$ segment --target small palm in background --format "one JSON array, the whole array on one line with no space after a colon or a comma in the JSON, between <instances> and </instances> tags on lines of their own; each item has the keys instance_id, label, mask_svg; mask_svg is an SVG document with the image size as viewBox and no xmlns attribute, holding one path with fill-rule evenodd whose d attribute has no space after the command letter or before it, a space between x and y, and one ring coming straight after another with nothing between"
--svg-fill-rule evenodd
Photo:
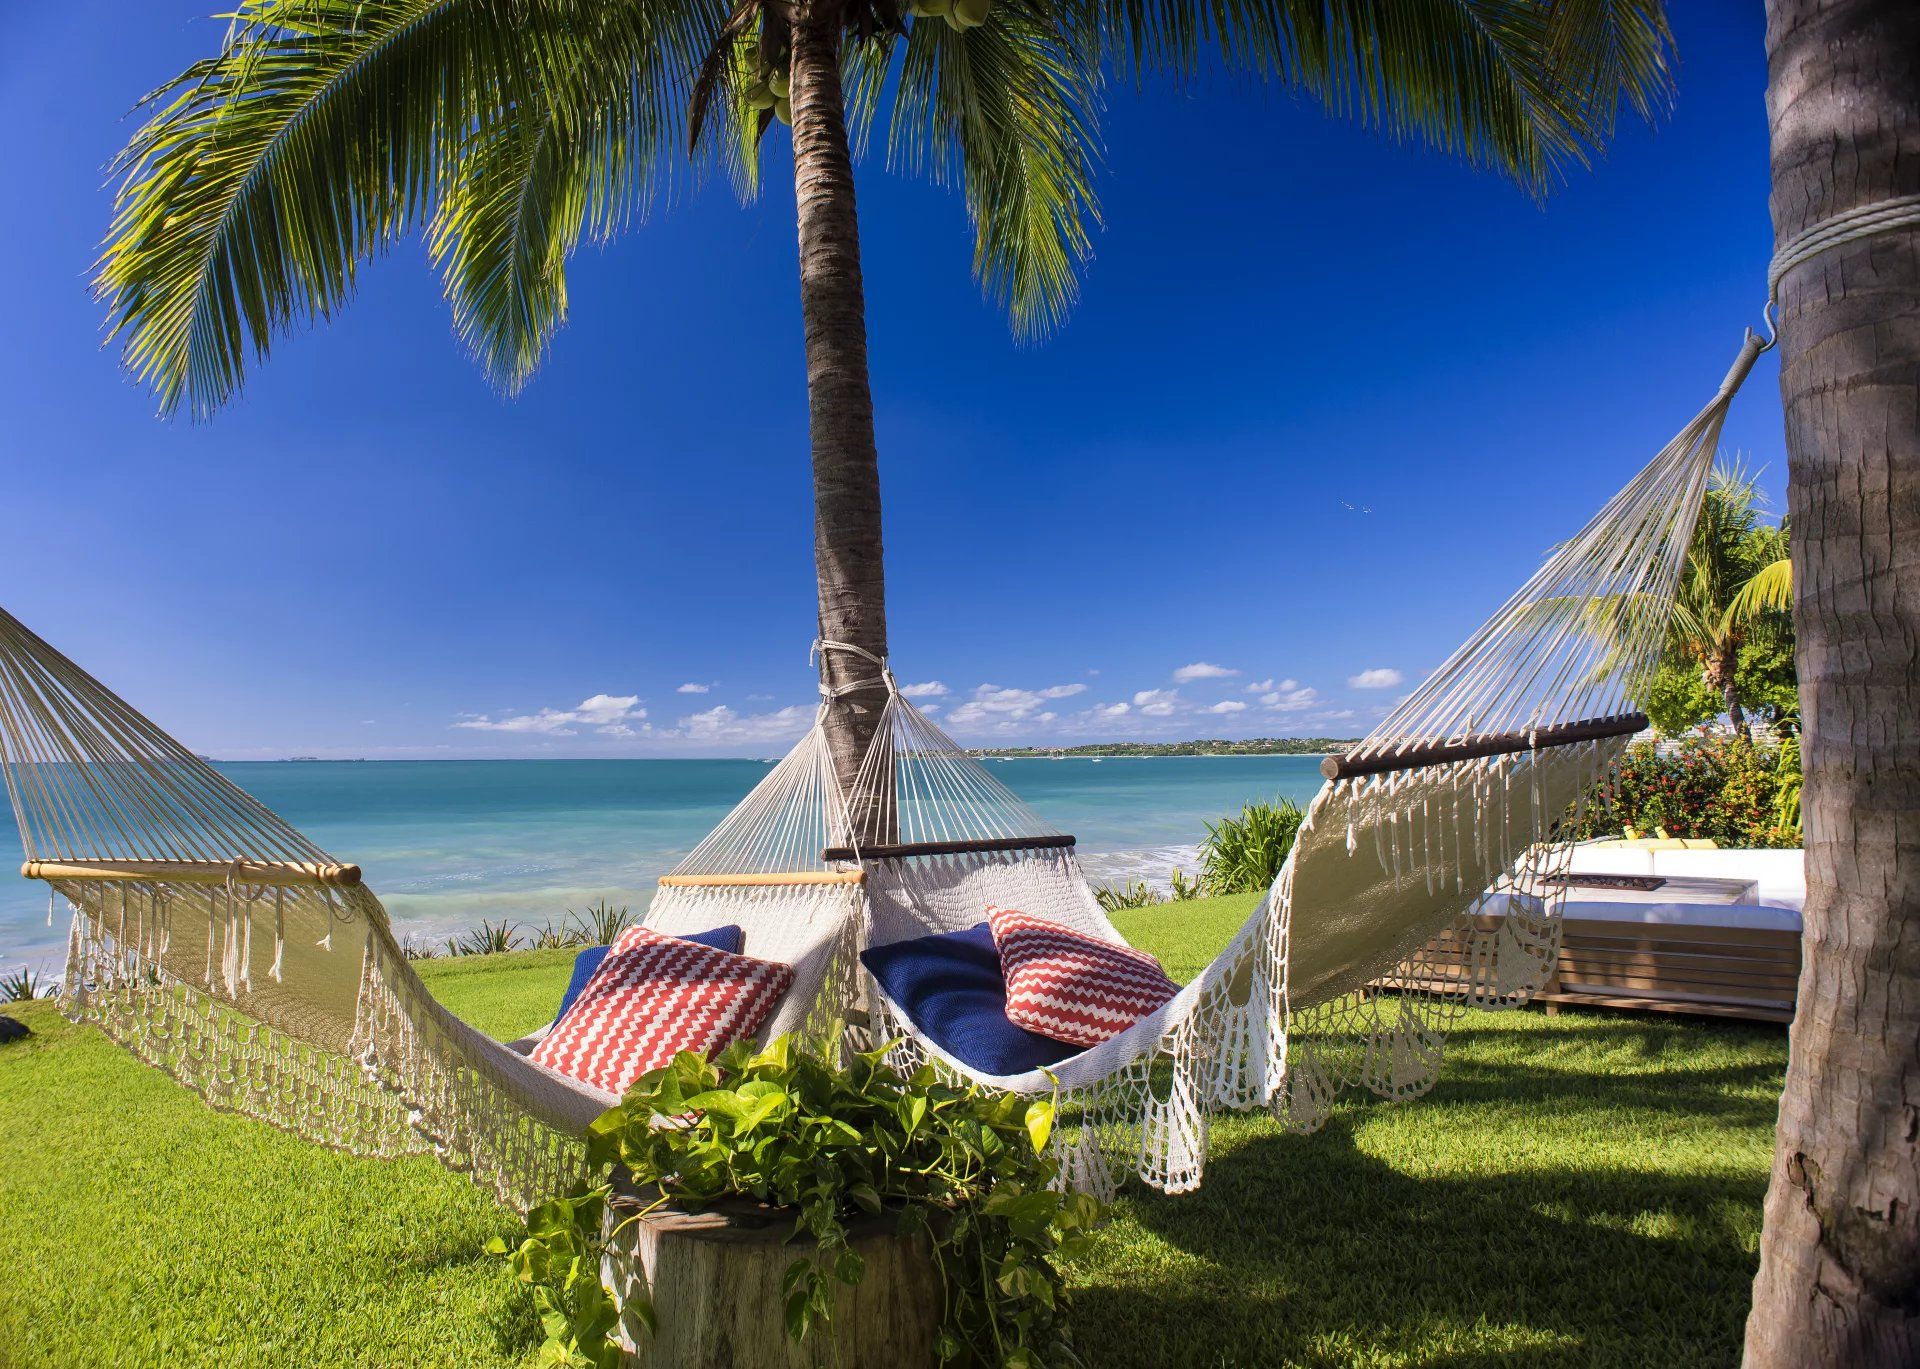
<instances>
[{"instance_id":1,"label":"small palm in background","mask_svg":"<svg viewBox=\"0 0 1920 1369\"><path fill-rule=\"evenodd\" d=\"M1765 501L1753 476L1743 466L1722 464L1714 467L1679 584L1667 651L1669 668L1697 671L1701 687L1743 736L1748 730L1738 679L1741 649L1751 641L1774 638L1791 646L1792 581L1787 526L1763 523Z\"/></svg>"}]
</instances>

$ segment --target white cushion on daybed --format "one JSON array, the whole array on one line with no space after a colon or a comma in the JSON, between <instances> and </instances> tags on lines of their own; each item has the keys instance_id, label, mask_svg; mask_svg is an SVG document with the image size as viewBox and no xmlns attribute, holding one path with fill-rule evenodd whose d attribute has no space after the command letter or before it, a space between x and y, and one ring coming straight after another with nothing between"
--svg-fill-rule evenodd
<instances>
[{"instance_id":1,"label":"white cushion on daybed","mask_svg":"<svg viewBox=\"0 0 1920 1369\"><path fill-rule=\"evenodd\" d=\"M1675 877L1718 878L1754 880L1757 886L1757 904L1800 911L1805 901L1804 851L1796 849L1772 849L1662 850L1653 852L1653 874Z\"/></svg>"},{"instance_id":2,"label":"white cushion on daybed","mask_svg":"<svg viewBox=\"0 0 1920 1369\"><path fill-rule=\"evenodd\" d=\"M1799 909L1776 906L1681 903L1621 903L1570 899L1564 905L1564 917L1570 921L1582 920L1793 931L1802 930Z\"/></svg>"}]
</instances>

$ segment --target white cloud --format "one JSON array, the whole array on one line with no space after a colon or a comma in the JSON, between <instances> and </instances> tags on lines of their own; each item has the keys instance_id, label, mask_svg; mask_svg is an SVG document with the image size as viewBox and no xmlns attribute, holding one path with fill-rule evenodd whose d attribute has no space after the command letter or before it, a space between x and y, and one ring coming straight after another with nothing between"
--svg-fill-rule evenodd
<instances>
[{"instance_id":1,"label":"white cloud","mask_svg":"<svg viewBox=\"0 0 1920 1369\"><path fill-rule=\"evenodd\" d=\"M1300 711L1314 706L1320 702L1317 691L1310 687L1300 686L1296 680L1287 679L1278 682L1274 687L1261 695L1259 702L1269 710L1284 712Z\"/></svg>"},{"instance_id":2,"label":"white cloud","mask_svg":"<svg viewBox=\"0 0 1920 1369\"><path fill-rule=\"evenodd\" d=\"M1245 687L1246 693L1259 694L1274 691L1276 684L1272 677L1265 680L1248 683Z\"/></svg>"},{"instance_id":3,"label":"white cloud","mask_svg":"<svg viewBox=\"0 0 1920 1369\"><path fill-rule=\"evenodd\" d=\"M1247 706L1243 701L1232 699L1220 701L1201 710L1209 714L1231 714L1240 712L1245 710Z\"/></svg>"},{"instance_id":4,"label":"white cloud","mask_svg":"<svg viewBox=\"0 0 1920 1369\"><path fill-rule=\"evenodd\" d=\"M930 716L937 714L941 711L941 706L936 703L931 703L920 706L920 712L924 715Z\"/></svg>"},{"instance_id":5,"label":"white cloud","mask_svg":"<svg viewBox=\"0 0 1920 1369\"><path fill-rule=\"evenodd\" d=\"M943 683L938 680L900 686L899 693L904 697L910 699L941 697L947 695L951 690Z\"/></svg>"},{"instance_id":6,"label":"white cloud","mask_svg":"<svg viewBox=\"0 0 1920 1369\"><path fill-rule=\"evenodd\" d=\"M1032 690L983 684L975 689L971 698L952 710L948 717L952 725L961 726L990 722L998 724L1025 721L1049 721L1057 715L1041 712L1045 702L1074 696L1086 691L1085 683L1073 683Z\"/></svg>"},{"instance_id":7,"label":"white cloud","mask_svg":"<svg viewBox=\"0 0 1920 1369\"><path fill-rule=\"evenodd\" d=\"M1177 683L1190 683L1198 680L1224 678L1238 675L1239 671L1208 662L1196 662L1180 667L1174 671L1172 677Z\"/></svg>"},{"instance_id":8,"label":"white cloud","mask_svg":"<svg viewBox=\"0 0 1920 1369\"><path fill-rule=\"evenodd\" d=\"M798 738L813 721L816 710L795 704L769 713L741 715L724 704L680 719L674 735L689 740L703 742L783 741Z\"/></svg>"},{"instance_id":9,"label":"white cloud","mask_svg":"<svg viewBox=\"0 0 1920 1369\"><path fill-rule=\"evenodd\" d=\"M1106 705L1098 706L1091 710L1092 716L1099 718L1112 719L1124 716L1131 711L1131 706L1126 702L1122 701Z\"/></svg>"},{"instance_id":10,"label":"white cloud","mask_svg":"<svg viewBox=\"0 0 1920 1369\"><path fill-rule=\"evenodd\" d=\"M604 735L629 736L635 733L631 724L646 719L648 711L638 707L639 696L612 696L603 693L591 696L572 709L543 708L535 713L493 718L482 716L468 717L451 725L458 728L509 733L561 736L577 735L579 728L589 728Z\"/></svg>"},{"instance_id":11,"label":"white cloud","mask_svg":"<svg viewBox=\"0 0 1920 1369\"><path fill-rule=\"evenodd\" d=\"M1365 670L1347 679L1348 686L1358 689L1374 689L1395 687L1403 683L1404 677L1399 670L1390 668L1375 668Z\"/></svg>"},{"instance_id":12,"label":"white cloud","mask_svg":"<svg viewBox=\"0 0 1920 1369\"><path fill-rule=\"evenodd\" d=\"M709 693L712 688L712 684L697 682L687 682L678 686L676 692L683 694L698 695Z\"/></svg>"},{"instance_id":13,"label":"white cloud","mask_svg":"<svg viewBox=\"0 0 1920 1369\"><path fill-rule=\"evenodd\" d=\"M1177 690L1154 689L1135 692L1132 700L1133 706L1146 716L1163 717L1173 714L1179 706L1180 700Z\"/></svg>"}]
</instances>

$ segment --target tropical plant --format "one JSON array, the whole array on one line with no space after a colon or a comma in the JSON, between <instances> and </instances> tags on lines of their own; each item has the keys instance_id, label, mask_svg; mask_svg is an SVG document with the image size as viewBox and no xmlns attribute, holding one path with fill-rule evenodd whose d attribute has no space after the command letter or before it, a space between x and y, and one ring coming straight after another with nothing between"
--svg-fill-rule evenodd
<instances>
[{"instance_id":1,"label":"tropical plant","mask_svg":"<svg viewBox=\"0 0 1920 1369\"><path fill-rule=\"evenodd\" d=\"M1157 905L1166 901L1165 897L1144 880L1137 880L1130 883L1097 885L1093 891L1096 901L1102 909L1110 913L1116 911Z\"/></svg>"},{"instance_id":2,"label":"tropical plant","mask_svg":"<svg viewBox=\"0 0 1920 1369\"><path fill-rule=\"evenodd\" d=\"M569 911L568 915L576 924L585 945L611 945L621 932L633 923L629 908L623 905L616 907L603 898L581 912Z\"/></svg>"},{"instance_id":3,"label":"tropical plant","mask_svg":"<svg viewBox=\"0 0 1920 1369\"><path fill-rule=\"evenodd\" d=\"M444 953L442 949L429 942L409 936L401 941L401 949L404 957L410 961L436 959Z\"/></svg>"},{"instance_id":4,"label":"tropical plant","mask_svg":"<svg viewBox=\"0 0 1920 1369\"><path fill-rule=\"evenodd\" d=\"M1571 832L1577 840L1635 833L1710 839L1725 847L1793 847L1801 843L1798 815L1799 749L1790 738L1775 753L1722 737L1693 737L1676 746L1662 748L1643 743L1629 748L1614 768L1612 777L1590 793Z\"/></svg>"},{"instance_id":5,"label":"tropical plant","mask_svg":"<svg viewBox=\"0 0 1920 1369\"><path fill-rule=\"evenodd\" d=\"M1751 637L1790 637L1791 574L1787 566L1786 526L1770 527L1760 521L1764 502L1755 480L1742 466L1720 464L1713 470L1681 575L1667 647L1668 662L1690 663L1699 670L1704 690L1718 699L1734 728L1744 735L1747 729L1739 676L1740 652Z\"/></svg>"},{"instance_id":6,"label":"tropical plant","mask_svg":"<svg viewBox=\"0 0 1920 1369\"><path fill-rule=\"evenodd\" d=\"M116 163L120 196L96 277L129 370L157 391L162 408L206 413L231 399L278 334L341 308L357 286L361 263L423 229L460 337L501 387L517 390L538 366L569 305L566 263L583 236L611 238L671 187L723 167L746 198L760 190L760 148L774 122L790 123L810 412L820 634L881 658L887 653L879 487L853 174L854 157L883 119L888 159L904 170L959 184L974 230L973 269L1023 337L1045 333L1065 316L1090 246L1103 85L1217 68L1303 91L1363 123L1500 170L1539 196L1608 139L1623 101L1647 116L1667 97L1670 43L1660 0L1382 5L1363 0L1098 0L740 0L466 0L240 0L220 49L147 99L147 119ZM835 762L848 789L882 710L867 662L833 651L822 656L826 684L852 688L828 718ZM856 816L880 840L884 804ZM682 146L693 160L690 176L674 167Z\"/></svg>"},{"instance_id":7,"label":"tropical plant","mask_svg":"<svg viewBox=\"0 0 1920 1369\"><path fill-rule=\"evenodd\" d=\"M1246 803L1240 814L1207 825L1207 835L1200 847L1200 887L1210 896L1242 892L1264 892L1272 885L1294 844L1305 813L1293 800L1281 799L1271 803Z\"/></svg>"},{"instance_id":8,"label":"tropical plant","mask_svg":"<svg viewBox=\"0 0 1920 1369\"><path fill-rule=\"evenodd\" d=\"M516 926L503 920L497 924L484 918L480 925L461 936L458 941L459 955L480 955L502 953L514 950L520 945L519 931Z\"/></svg>"},{"instance_id":9,"label":"tropical plant","mask_svg":"<svg viewBox=\"0 0 1920 1369\"><path fill-rule=\"evenodd\" d=\"M1202 896L1202 884L1199 878L1188 874L1183 870L1177 867L1171 871L1169 879L1170 896L1173 901L1185 901L1194 899Z\"/></svg>"},{"instance_id":10,"label":"tropical plant","mask_svg":"<svg viewBox=\"0 0 1920 1369\"><path fill-rule=\"evenodd\" d=\"M550 919L532 933L531 946L535 949L562 949L590 944L587 939L588 933L578 926L562 924L557 925Z\"/></svg>"},{"instance_id":11,"label":"tropical plant","mask_svg":"<svg viewBox=\"0 0 1920 1369\"><path fill-rule=\"evenodd\" d=\"M811 1253L798 1254L786 1275L785 1331L795 1342L830 1322L834 1285L859 1283L864 1262L848 1241L850 1221L891 1212L903 1233L927 1232L948 1290L938 1344L942 1362L960 1365L1077 1365L1068 1332L1069 1297L1058 1264L1077 1253L1103 1214L1092 1197L1057 1189L1058 1167L1047 1152L1055 1103L947 1084L929 1067L905 1079L885 1063L890 1045L852 1056L844 1071L780 1038L759 1051L737 1042L711 1063L690 1052L639 1079L589 1130L589 1162L599 1178L529 1212L523 1241L491 1245L533 1289L547 1340L545 1363L597 1365L616 1362L608 1340L617 1320L611 1296L601 1283L601 1255L621 1227L664 1205L696 1210L739 1196L792 1212L794 1236L812 1238ZM616 1190L608 1170L617 1164L651 1204L606 1230L606 1209ZM643 1327L652 1325L650 1306L626 1308Z\"/></svg>"},{"instance_id":12,"label":"tropical plant","mask_svg":"<svg viewBox=\"0 0 1920 1369\"><path fill-rule=\"evenodd\" d=\"M31 969L25 967L0 977L0 1002L26 1002L51 995L51 987L44 978Z\"/></svg>"},{"instance_id":13,"label":"tropical plant","mask_svg":"<svg viewBox=\"0 0 1920 1369\"><path fill-rule=\"evenodd\" d=\"M1840 237L1777 280L1780 373L1794 538L1797 656L1811 702L1802 714L1807 893L1800 1015L1793 1028L1745 1350L1747 1369L1867 1369L1920 1362L1920 1270L1913 1217L1920 1209L1913 1099L1920 1098L1920 1053L1913 1048L1920 1011L1920 940L1912 930L1920 896L1920 660L1920 559L1913 554L1914 494L1920 487L1920 421L1912 380L1920 371L1920 234L1910 225L1872 236ZM1767 0L1768 102L1776 247L1839 214L1920 192L1920 6L1906 0Z\"/></svg>"}]
</instances>

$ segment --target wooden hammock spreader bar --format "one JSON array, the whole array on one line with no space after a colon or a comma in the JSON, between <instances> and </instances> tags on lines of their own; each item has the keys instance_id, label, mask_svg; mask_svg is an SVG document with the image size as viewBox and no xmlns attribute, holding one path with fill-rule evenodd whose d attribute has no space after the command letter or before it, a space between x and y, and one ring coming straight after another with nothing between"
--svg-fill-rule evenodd
<instances>
[{"instance_id":1,"label":"wooden hammock spreader bar","mask_svg":"<svg viewBox=\"0 0 1920 1369\"><path fill-rule=\"evenodd\" d=\"M240 884L277 887L343 887L360 885L363 873L358 865L250 861L138 860L51 861L30 859L21 866L22 877L49 881L84 880L119 882L159 882L210 885Z\"/></svg>"},{"instance_id":2,"label":"wooden hammock spreader bar","mask_svg":"<svg viewBox=\"0 0 1920 1369\"><path fill-rule=\"evenodd\" d=\"M658 878L661 887L744 887L767 886L834 885L860 884L865 880L865 871L856 869L847 871L806 871L759 873L731 873L700 875L666 875Z\"/></svg>"},{"instance_id":3,"label":"wooden hammock spreader bar","mask_svg":"<svg viewBox=\"0 0 1920 1369\"><path fill-rule=\"evenodd\" d=\"M822 854L824 860L833 861L939 855L954 855L1007 852L1035 849L1069 848L1075 845L1076 837L1065 834L1054 835L945 841L875 844L856 849L849 846L828 847Z\"/></svg>"},{"instance_id":4,"label":"wooden hammock spreader bar","mask_svg":"<svg viewBox=\"0 0 1920 1369\"><path fill-rule=\"evenodd\" d=\"M1320 770L1327 779L1396 772L1467 759L1535 750L1636 733L1648 727L1647 716L1637 712L1549 726L1528 731L1494 734L1462 742L1426 743L1395 752L1383 752L1364 756L1330 755L1323 759Z\"/></svg>"}]
</instances>

